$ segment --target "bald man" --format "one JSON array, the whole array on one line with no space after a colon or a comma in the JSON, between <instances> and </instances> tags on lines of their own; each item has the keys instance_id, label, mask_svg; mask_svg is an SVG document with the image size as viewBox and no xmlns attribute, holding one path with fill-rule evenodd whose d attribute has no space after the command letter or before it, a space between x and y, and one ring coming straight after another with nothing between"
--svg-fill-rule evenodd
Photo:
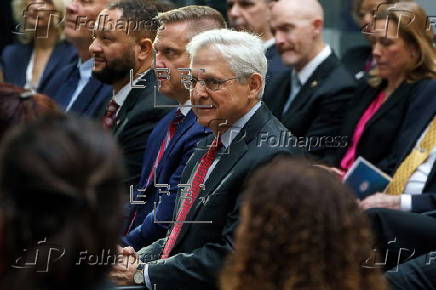
<instances>
[{"instance_id":1,"label":"bald man","mask_svg":"<svg viewBox=\"0 0 436 290\"><path fill-rule=\"evenodd\" d=\"M345 142L346 138L337 135L348 103L354 91L355 83L352 76L347 72L330 47L323 41L324 15L323 8L317 0L279 0L272 5L271 26L283 63L292 68L291 70L274 76L272 81L268 84L264 96L265 102L273 112L292 133L298 137L299 144L304 146L314 157L321 158L329 151L341 146L346 146Z\"/></svg>"}]
</instances>

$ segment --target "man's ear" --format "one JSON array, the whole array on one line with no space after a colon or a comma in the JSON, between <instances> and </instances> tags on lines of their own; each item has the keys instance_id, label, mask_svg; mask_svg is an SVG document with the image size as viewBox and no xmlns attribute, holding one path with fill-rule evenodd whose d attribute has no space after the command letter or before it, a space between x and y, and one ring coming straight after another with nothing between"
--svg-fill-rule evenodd
<instances>
[{"instance_id":1,"label":"man's ear","mask_svg":"<svg viewBox=\"0 0 436 290\"><path fill-rule=\"evenodd\" d=\"M314 31L316 36L318 36L322 33L324 25L324 21L321 19L317 19L313 20L313 25Z\"/></svg>"},{"instance_id":2,"label":"man's ear","mask_svg":"<svg viewBox=\"0 0 436 290\"><path fill-rule=\"evenodd\" d=\"M249 99L257 99L260 97L259 94L262 88L262 85L263 83L261 75L258 73L254 73L248 78L247 82L248 82L249 95Z\"/></svg>"},{"instance_id":3,"label":"man's ear","mask_svg":"<svg viewBox=\"0 0 436 290\"><path fill-rule=\"evenodd\" d=\"M143 37L144 38L140 38L137 42L139 49L137 56L140 61L142 62L146 60L151 58L153 49L152 46L152 42L149 38Z\"/></svg>"}]
</instances>

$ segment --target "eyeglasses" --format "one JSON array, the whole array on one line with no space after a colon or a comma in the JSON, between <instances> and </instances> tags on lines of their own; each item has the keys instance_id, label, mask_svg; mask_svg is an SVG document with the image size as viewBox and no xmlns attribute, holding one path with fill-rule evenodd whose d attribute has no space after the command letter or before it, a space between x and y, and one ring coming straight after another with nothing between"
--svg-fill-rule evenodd
<instances>
[{"instance_id":1,"label":"eyeglasses","mask_svg":"<svg viewBox=\"0 0 436 290\"><path fill-rule=\"evenodd\" d=\"M204 86L208 89L214 91L216 91L220 89L222 84L223 84L231 80L238 79L238 77L230 78L225 80L221 80L212 78L209 78L202 80L197 79L199 78L193 77L191 79L184 82L185 88L189 90L191 90L195 88L197 84L198 83L199 83Z\"/></svg>"}]
</instances>

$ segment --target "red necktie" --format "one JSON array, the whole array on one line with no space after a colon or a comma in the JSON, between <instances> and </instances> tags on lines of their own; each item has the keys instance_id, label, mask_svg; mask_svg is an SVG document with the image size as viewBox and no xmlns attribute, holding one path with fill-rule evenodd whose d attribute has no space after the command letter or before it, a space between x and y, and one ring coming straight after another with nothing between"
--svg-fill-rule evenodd
<instances>
[{"instance_id":1,"label":"red necktie","mask_svg":"<svg viewBox=\"0 0 436 290\"><path fill-rule=\"evenodd\" d=\"M114 99L112 99L106 107L106 111L104 116L102 119L102 124L104 128L111 129L113 126L115 122L116 117L116 113L118 110L120 106L116 103Z\"/></svg>"},{"instance_id":2,"label":"red necktie","mask_svg":"<svg viewBox=\"0 0 436 290\"><path fill-rule=\"evenodd\" d=\"M155 169L157 168L163 156L166 149L174 136L176 132L177 126L183 121L184 117L180 110L176 110L175 116L171 123L169 124L168 131L166 136L163 140L159 149L158 154L148 178L146 183L146 187L149 185L153 178Z\"/></svg>"},{"instance_id":3,"label":"red necktie","mask_svg":"<svg viewBox=\"0 0 436 290\"><path fill-rule=\"evenodd\" d=\"M165 152L165 151L175 134L178 126L183 120L185 116L181 112L180 110L177 110L174 118L171 122L168 127L168 131L165 138L163 139L159 150L156 158L151 169L145 184L146 185L142 184L138 187L142 189L140 190L147 188L151 183L153 179L155 171L157 168ZM125 234L129 233L136 219L138 209L136 209L130 222Z\"/></svg>"},{"instance_id":4,"label":"red necktie","mask_svg":"<svg viewBox=\"0 0 436 290\"><path fill-rule=\"evenodd\" d=\"M187 198L183 198L179 211L177 215L176 222L173 227L167 240L162 254L161 259L165 259L169 257L169 255L174 246L178 236L180 232L184 222L192 206L195 201L201 190L200 184L202 185L208 170L216 158L217 152L221 144L219 140L219 134L213 141L208 151L203 156L200 160L200 162L192 180L192 182L190 190L190 194L186 195Z\"/></svg>"}]
</instances>

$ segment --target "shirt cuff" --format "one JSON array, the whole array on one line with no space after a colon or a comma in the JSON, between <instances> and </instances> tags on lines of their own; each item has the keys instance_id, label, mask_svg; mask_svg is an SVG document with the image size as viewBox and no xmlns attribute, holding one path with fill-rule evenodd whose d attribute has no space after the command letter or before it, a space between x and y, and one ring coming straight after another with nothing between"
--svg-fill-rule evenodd
<instances>
[{"instance_id":1,"label":"shirt cuff","mask_svg":"<svg viewBox=\"0 0 436 290\"><path fill-rule=\"evenodd\" d=\"M153 289L151 283L148 273L148 264L146 264L144 268L144 278L145 284L147 288L147 289L151 290Z\"/></svg>"},{"instance_id":2,"label":"shirt cuff","mask_svg":"<svg viewBox=\"0 0 436 290\"><path fill-rule=\"evenodd\" d=\"M412 196L408 194L402 194L400 198L400 206L401 210L406 211L411 211L412 207Z\"/></svg>"}]
</instances>

